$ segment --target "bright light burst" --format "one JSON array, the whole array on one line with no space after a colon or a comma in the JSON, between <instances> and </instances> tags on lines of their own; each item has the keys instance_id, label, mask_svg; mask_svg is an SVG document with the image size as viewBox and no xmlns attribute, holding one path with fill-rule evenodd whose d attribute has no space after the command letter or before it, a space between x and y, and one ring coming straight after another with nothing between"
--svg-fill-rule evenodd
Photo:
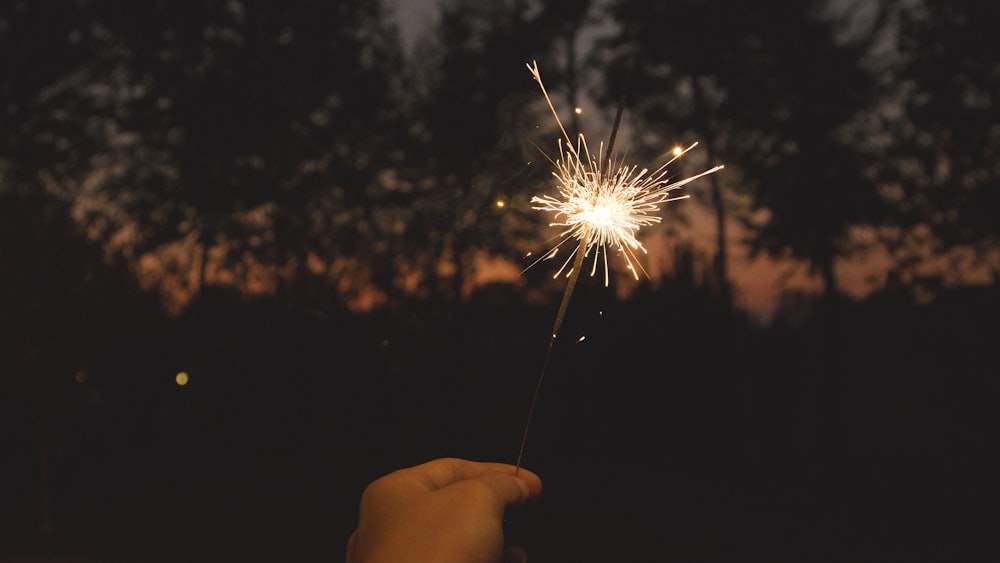
<instances>
[{"instance_id":1,"label":"bright light burst","mask_svg":"<svg viewBox=\"0 0 1000 563\"><path fill-rule=\"evenodd\" d=\"M623 255L629 270L638 279L637 267L641 268L635 251L647 252L636 236L642 227L659 223L661 219L657 214L661 204L690 196L672 196L672 192L696 179L721 169L721 165L686 179L674 181L668 176L667 166L695 146L672 148L670 161L653 170L624 164L624 159L614 156L611 151L618 123L616 118L606 156L602 142L596 156L592 156L582 134L574 144L567 133L545 89L536 62L527 66L538 83L563 135L559 145L559 159L553 162L558 194L534 196L531 201L534 209L553 213L554 219L550 225L566 227L557 237L558 243L528 267L555 257L563 244L573 239L577 243L554 277L565 271L568 279L550 336L544 363L532 397L515 467L520 468L530 426L554 344L563 322L574 287L587 258L593 253L591 276L595 274L603 256L605 286L609 283L607 255L609 248L616 248Z\"/></svg>"},{"instance_id":2,"label":"bright light burst","mask_svg":"<svg viewBox=\"0 0 1000 563\"><path fill-rule=\"evenodd\" d=\"M701 177L722 169L721 165L691 177L675 181L669 176L667 167L698 144L693 144L685 149L675 148L671 159L654 170L625 164L623 159L613 155L605 156L602 142L596 156L591 155L584 136L580 134L575 144L570 139L545 89L536 62L527 66L538 83L563 135L559 145L559 159L553 162L558 194L534 196L531 201L534 209L553 213L553 221L549 226L562 226L566 229L557 236L559 242L531 265L554 258L563 244L571 239L579 242L553 277L557 277L565 271L570 276L573 270L571 266L577 253L582 251L586 259L593 253L591 276L595 275L602 261L606 286L609 282L607 254L610 248L618 249L636 280L641 266L636 251L647 252L636 236L642 227L659 223L662 219L657 215L663 203L691 197L687 195L673 196L672 192Z\"/></svg>"}]
</instances>

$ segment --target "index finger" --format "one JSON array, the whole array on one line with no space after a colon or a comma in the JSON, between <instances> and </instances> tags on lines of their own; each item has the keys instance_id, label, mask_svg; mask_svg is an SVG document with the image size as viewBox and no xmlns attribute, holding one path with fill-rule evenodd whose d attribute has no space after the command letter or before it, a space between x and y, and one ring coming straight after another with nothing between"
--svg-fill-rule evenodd
<instances>
[{"instance_id":1,"label":"index finger","mask_svg":"<svg viewBox=\"0 0 1000 563\"><path fill-rule=\"evenodd\" d=\"M478 478L484 475L495 474L507 475L515 479L523 487L525 499L536 496L541 493L542 485L541 480L535 473L523 468L518 468L510 464L490 462L478 462L455 458L440 458L403 471L412 472L412 476L426 492L438 490L459 481Z\"/></svg>"}]
</instances>

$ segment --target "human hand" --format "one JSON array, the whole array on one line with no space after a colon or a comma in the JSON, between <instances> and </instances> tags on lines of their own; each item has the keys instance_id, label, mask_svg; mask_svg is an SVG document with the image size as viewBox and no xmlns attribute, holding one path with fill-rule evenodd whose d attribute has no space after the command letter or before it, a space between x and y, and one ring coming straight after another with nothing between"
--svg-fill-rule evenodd
<instances>
[{"instance_id":1,"label":"human hand","mask_svg":"<svg viewBox=\"0 0 1000 563\"><path fill-rule=\"evenodd\" d=\"M505 509L538 496L543 488L538 475L522 468L515 474L515 467L507 464L476 462L452 458L443 458L391 473L369 484L361 497L358 526L347 543L347 563L498 563L505 554L509 560L526 560L523 552L515 548L504 552L503 521Z\"/></svg>"}]
</instances>

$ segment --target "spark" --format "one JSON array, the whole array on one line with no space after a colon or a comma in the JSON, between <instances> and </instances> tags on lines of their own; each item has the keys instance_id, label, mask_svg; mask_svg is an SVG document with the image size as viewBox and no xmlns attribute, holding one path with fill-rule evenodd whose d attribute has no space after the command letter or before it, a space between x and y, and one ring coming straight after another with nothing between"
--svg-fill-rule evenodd
<instances>
[{"instance_id":1,"label":"spark","mask_svg":"<svg viewBox=\"0 0 1000 563\"><path fill-rule=\"evenodd\" d=\"M641 228L659 223L661 219L658 213L662 204L690 197L686 195L674 196L672 192L697 179L722 169L720 165L693 176L675 181L666 168L698 144L692 144L686 148L674 147L670 152L673 158L653 170L627 164L612 151L623 108L621 104L612 130L606 153L602 141L596 155L591 154L584 136L580 134L575 143L571 140L542 82L537 62L526 65L537 82L562 134L559 144L559 159L552 161L557 189L557 195L536 195L531 200L533 209L553 213L551 225L565 227L555 238L559 241L528 266L525 271L541 261L554 259L566 241L576 240L576 244L554 276L565 273L568 280L556 316L545 357L530 404L515 467L520 468L531 423L553 348L561 327L576 283L588 257L593 256L589 275L594 276L602 261L606 287L609 283L608 260L609 249L616 249L624 258L627 268L637 280L641 266L637 252L647 253L637 236Z\"/></svg>"},{"instance_id":2,"label":"spark","mask_svg":"<svg viewBox=\"0 0 1000 563\"><path fill-rule=\"evenodd\" d=\"M695 142L686 148L676 147L671 151L673 158L653 170L624 163L624 158L605 154L602 141L596 155L592 155L583 134L579 135L575 143L571 141L543 85L536 62L527 66L538 83L563 135L559 143L559 158L553 162L557 193L553 195L536 195L531 200L533 209L552 213L554 219L549 225L565 227L553 248L530 265L554 258L563 244L571 240L579 241L577 249L569 254L554 276L573 274L572 264L577 252L583 251L585 258L591 258L590 276L594 276L602 263L606 287L609 283L608 252L615 249L623 256L627 268L638 281L641 267L637 253L647 254L647 250L636 236L642 228L659 223L662 218L657 214L664 203L690 198L689 194L674 196L673 192L697 179L722 169L721 165L687 178L676 180L669 174L668 166L695 147Z\"/></svg>"}]
</instances>

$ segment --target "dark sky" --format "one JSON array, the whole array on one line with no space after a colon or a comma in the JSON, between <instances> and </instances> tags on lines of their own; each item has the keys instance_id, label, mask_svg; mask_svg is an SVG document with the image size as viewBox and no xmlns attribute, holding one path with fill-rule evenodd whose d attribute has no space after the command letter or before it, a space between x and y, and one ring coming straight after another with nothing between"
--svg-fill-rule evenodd
<instances>
[{"instance_id":1,"label":"dark sky","mask_svg":"<svg viewBox=\"0 0 1000 563\"><path fill-rule=\"evenodd\" d=\"M410 46L419 34L433 22L436 14L435 10L439 0L392 0L389 5L394 5L397 12L397 19L400 24L400 30L405 43Z\"/></svg>"}]
</instances>

